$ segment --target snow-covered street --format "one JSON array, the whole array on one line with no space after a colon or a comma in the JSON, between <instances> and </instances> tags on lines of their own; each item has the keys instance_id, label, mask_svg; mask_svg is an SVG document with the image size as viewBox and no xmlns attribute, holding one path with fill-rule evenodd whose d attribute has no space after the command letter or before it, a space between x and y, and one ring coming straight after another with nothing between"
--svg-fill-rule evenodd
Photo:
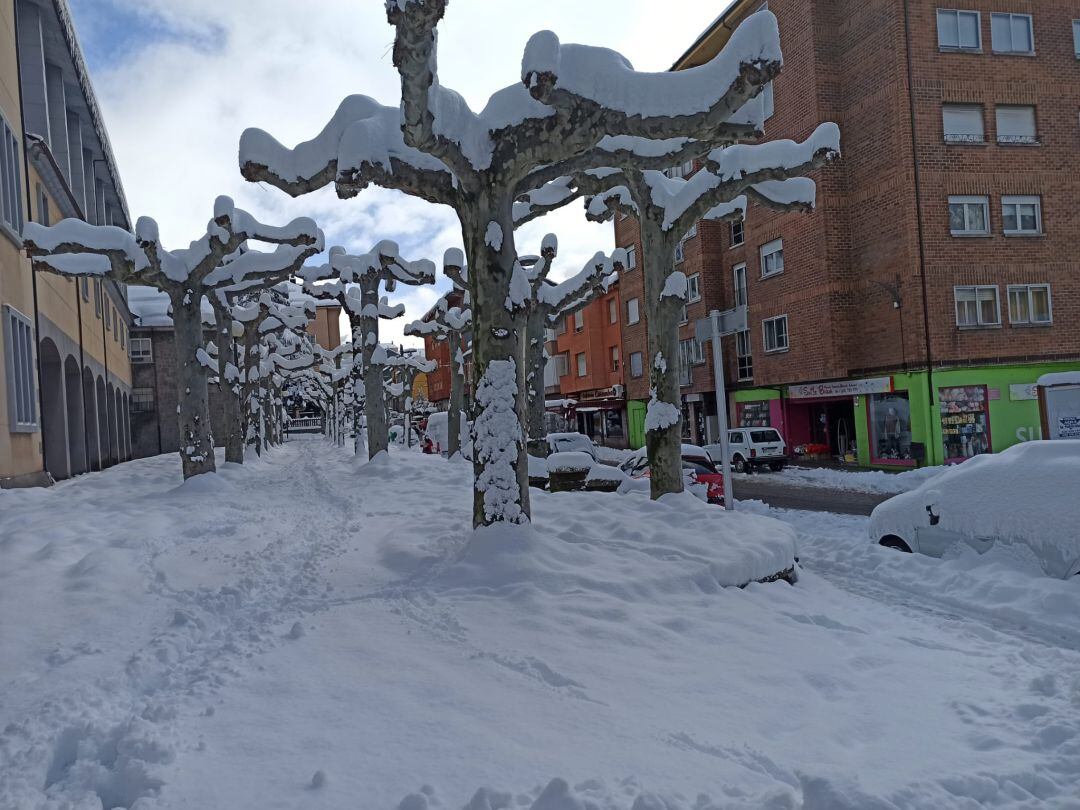
<instances>
[{"instance_id":1,"label":"snow-covered street","mask_svg":"<svg viewBox=\"0 0 1080 810\"><path fill-rule=\"evenodd\" d=\"M526 554L499 551L506 538L480 536L468 550L468 471L440 458L396 451L388 461L358 467L348 451L320 440L293 441L264 460L181 483L174 455L143 460L42 490L0 492L0 806L7 808L462 808L485 786L494 789L468 808L776 808L857 808L1080 807L1080 591L1074 582L1047 579L1005 553L934 559L882 550L867 541L865 518L771 511L798 531L801 582L722 588L703 574L709 553L696 509L669 508L670 542L660 543L640 516L599 527L582 519L582 505L606 497L617 511L633 513L636 495L535 494L536 538ZM709 519L744 521L746 533L782 526L714 511Z\"/></svg>"}]
</instances>

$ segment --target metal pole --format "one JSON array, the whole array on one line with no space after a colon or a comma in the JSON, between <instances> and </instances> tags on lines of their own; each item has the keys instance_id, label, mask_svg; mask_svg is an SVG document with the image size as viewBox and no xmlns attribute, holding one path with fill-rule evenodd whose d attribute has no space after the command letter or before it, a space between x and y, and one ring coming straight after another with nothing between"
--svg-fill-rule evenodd
<instances>
[{"instance_id":1,"label":"metal pole","mask_svg":"<svg viewBox=\"0 0 1080 810\"><path fill-rule=\"evenodd\" d=\"M721 464L724 488L724 508L728 511L734 511L734 491L730 459L727 411L725 377L722 359L721 338L719 331L719 312L710 313L712 327L711 339L718 427L722 455Z\"/></svg>"}]
</instances>

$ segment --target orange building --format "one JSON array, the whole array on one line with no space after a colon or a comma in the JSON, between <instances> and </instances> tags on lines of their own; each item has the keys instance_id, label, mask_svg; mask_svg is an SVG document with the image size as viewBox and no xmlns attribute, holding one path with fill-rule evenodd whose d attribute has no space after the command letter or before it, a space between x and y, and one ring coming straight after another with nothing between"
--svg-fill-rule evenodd
<instances>
[{"instance_id":1,"label":"orange building","mask_svg":"<svg viewBox=\"0 0 1080 810\"><path fill-rule=\"evenodd\" d=\"M626 407L621 329L622 313L618 284L608 293L598 298L576 313L561 320L554 330L554 351L549 362L553 364L562 400L554 408L576 422L577 430L608 446L627 446Z\"/></svg>"},{"instance_id":2,"label":"orange building","mask_svg":"<svg viewBox=\"0 0 1080 810\"><path fill-rule=\"evenodd\" d=\"M451 349L449 341L438 339L432 336L424 336L425 357L436 362L437 366L435 370L427 375L427 400L440 410L448 410L451 387ZM463 298L459 291L451 291L446 297L450 307L461 307ZM436 311L434 307L425 314L422 320L429 321L435 316ZM466 387L469 387L470 375L466 373Z\"/></svg>"},{"instance_id":3,"label":"orange building","mask_svg":"<svg viewBox=\"0 0 1080 810\"><path fill-rule=\"evenodd\" d=\"M341 334L340 323L341 307L335 302L324 300L316 300L316 318L308 323L307 332L315 338L317 343L325 349L330 350L336 349L341 343Z\"/></svg>"}]
</instances>

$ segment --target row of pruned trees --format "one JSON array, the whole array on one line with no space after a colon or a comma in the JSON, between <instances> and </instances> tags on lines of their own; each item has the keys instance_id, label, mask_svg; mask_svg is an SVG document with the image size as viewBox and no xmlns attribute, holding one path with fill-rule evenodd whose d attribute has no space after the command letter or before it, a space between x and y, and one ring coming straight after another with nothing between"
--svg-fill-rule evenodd
<instances>
[{"instance_id":1,"label":"row of pruned trees","mask_svg":"<svg viewBox=\"0 0 1080 810\"><path fill-rule=\"evenodd\" d=\"M697 219L735 216L751 202L784 209L811 207L815 199L814 183L803 175L839 153L839 129L825 124L804 142L748 143L763 137L762 109L753 99L780 73L782 62L776 19L768 10L753 14L733 33L724 49L705 65L684 71L658 74L636 72L625 58L610 50L561 43L551 31L535 34L525 49L520 80L496 93L484 111L473 113L461 96L439 83L435 33L449 0L388 0L387 16L395 31L393 58L401 83L401 104L386 106L362 95L347 97L321 133L289 150L262 130L246 130L240 142L240 167L247 180L268 182L296 197L333 183L340 198L354 197L372 183L453 208L460 221L468 268L466 280L472 318L474 525L529 520L526 444L530 401L537 402L536 331L530 336L530 314L544 285L544 250L531 267L518 256L513 232L519 225L584 195L589 217L600 219L615 211L632 213L641 222L649 322L650 396L646 427L654 496L682 489L677 361L677 313L686 299L686 279L673 270L675 246ZM689 161L701 167L688 179L666 177L663 169Z\"/></svg>"}]
</instances>

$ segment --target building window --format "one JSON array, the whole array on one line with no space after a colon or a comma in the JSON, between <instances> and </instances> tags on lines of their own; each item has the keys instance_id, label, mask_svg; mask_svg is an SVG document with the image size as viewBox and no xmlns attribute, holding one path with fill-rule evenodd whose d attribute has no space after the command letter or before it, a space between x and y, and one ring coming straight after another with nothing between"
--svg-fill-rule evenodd
<instances>
[{"instance_id":1,"label":"building window","mask_svg":"<svg viewBox=\"0 0 1080 810\"><path fill-rule=\"evenodd\" d=\"M624 249L626 253L626 270L631 270L635 269L637 265L636 252L636 245L632 244L625 247Z\"/></svg>"},{"instance_id":2,"label":"building window","mask_svg":"<svg viewBox=\"0 0 1080 810\"><path fill-rule=\"evenodd\" d=\"M130 339L130 355L132 363L153 363L152 342L150 338L136 338L134 337Z\"/></svg>"},{"instance_id":3,"label":"building window","mask_svg":"<svg viewBox=\"0 0 1080 810\"><path fill-rule=\"evenodd\" d=\"M687 295L687 301L690 303L696 302L701 300L700 283L700 274L694 274L687 277L687 286L688 290Z\"/></svg>"},{"instance_id":4,"label":"building window","mask_svg":"<svg viewBox=\"0 0 1080 810\"><path fill-rule=\"evenodd\" d=\"M630 369L630 375L634 378L639 378L643 376L643 356L641 352L634 352L629 355Z\"/></svg>"},{"instance_id":5,"label":"building window","mask_svg":"<svg viewBox=\"0 0 1080 810\"><path fill-rule=\"evenodd\" d=\"M586 363L586 357L585 353L578 353L576 357L577 377L585 377L587 372Z\"/></svg>"},{"instance_id":6,"label":"building window","mask_svg":"<svg viewBox=\"0 0 1080 810\"><path fill-rule=\"evenodd\" d=\"M746 264L742 263L733 267L734 283L734 302L735 306L746 306L748 301L747 290Z\"/></svg>"},{"instance_id":7,"label":"building window","mask_svg":"<svg viewBox=\"0 0 1080 810\"><path fill-rule=\"evenodd\" d=\"M730 223L730 246L733 247L744 244L745 238L745 222L742 218Z\"/></svg>"},{"instance_id":8,"label":"building window","mask_svg":"<svg viewBox=\"0 0 1080 810\"><path fill-rule=\"evenodd\" d=\"M759 249L761 265L761 277L763 278L779 274L784 271L784 256L782 239L777 239L765 244Z\"/></svg>"},{"instance_id":9,"label":"building window","mask_svg":"<svg viewBox=\"0 0 1080 810\"><path fill-rule=\"evenodd\" d=\"M987 197L977 196L950 196L948 201L949 205L949 222L952 235L957 236L989 235L989 205Z\"/></svg>"},{"instance_id":10,"label":"building window","mask_svg":"<svg viewBox=\"0 0 1080 810\"><path fill-rule=\"evenodd\" d=\"M616 373L619 371L620 361L620 351L618 346L614 346L610 348L611 372Z\"/></svg>"},{"instance_id":11,"label":"building window","mask_svg":"<svg viewBox=\"0 0 1080 810\"><path fill-rule=\"evenodd\" d=\"M1037 144L1036 120L1035 107L1027 105L998 105L996 109L996 117L997 143L1005 145L1012 145L1017 144L1028 145Z\"/></svg>"},{"instance_id":12,"label":"building window","mask_svg":"<svg viewBox=\"0 0 1080 810\"><path fill-rule=\"evenodd\" d=\"M567 319L564 317L557 320L555 327L555 332L556 336L561 335L566 333L567 329Z\"/></svg>"},{"instance_id":13,"label":"building window","mask_svg":"<svg viewBox=\"0 0 1080 810\"><path fill-rule=\"evenodd\" d=\"M976 455L991 452L990 429L988 407L988 392L985 386L942 387L938 390L944 454L947 463L956 463Z\"/></svg>"},{"instance_id":14,"label":"building window","mask_svg":"<svg viewBox=\"0 0 1080 810\"><path fill-rule=\"evenodd\" d=\"M1034 49L1032 25L1032 16L1025 14L1003 13L992 13L991 18L992 48L995 53L1007 53L1030 54L1034 53Z\"/></svg>"},{"instance_id":15,"label":"building window","mask_svg":"<svg viewBox=\"0 0 1080 810\"><path fill-rule=\"evenodd\" d=\"M1008 285L1009 320L1012 325L1050 325L1052 321L1052 311L1050 287L1047 283L1037 285Z\"/></svg>"},{"instance_id":16,"label":"building window","mask_svg":"<svg viewBox=\"0 0 1080 810\"><path fill-rule=\"evenodd\" d=\"M998 289L996 285L964 286L954 288L954 294L957 326L961 328L992 327L1001 325Z\"/></svg>"},{"instance_id":17,"label":"building window","mask_svg":"<svg viewBox=\"0 0 1080 810\"><path fill-rule=\"evenodd\" d=\"M36 187L37 194L38 216L38 222L42 225L48 227L51 223L51 218L50 214L49 201L44 189L39 183Z\"/></svg>"},{"instance_id":18,"label":"building window","mask_svg":"<svg viewBox=\"0 0 1080 810\"><path fill-rule=\"evenodd\" d=\"M690 160L683 163L665 170L664 173L668 178L682 178L687 177L693 172L694 166L693 160Z\"/></svg>"},{"instance_id":19,"label":"building window","mask_svg":"<svg viewBox=\"0 0 1080 810\"><path fill-rule=\"evenodd\" d=\"M752 380L753 376L753 364L750 335L750 330L744 330L736 333L736 351L738 363L738 381Z\"/></svg>"},{"instance_id":20,"label":"building window","mask_svg":"<svg viewBox=\"0 0 1080 810\"><path fill-rule=\"evenodd\" d=\"M763 330L765 353L785 351L789 349L788 322L787 314L769 319L763 320Z\"/></svg>"},{"instance_id":21,"label":"building window","mask_svg":"<svg viewBox=\"0 0 1080 810\"><path fill-rule=\"evenodd\" d=\"M89 302L89 285L90 281L88 276L83 276L80 280L82 298L84 302Z\"/></svg>"},{"instance_id":22,"label":"building window","mask_svg":"<svg viewBox=\"0 0 1080 810\"><path fill-rule=\"evenodd\" d=\"M568 368L569 354L564 352L555 357L556 377L563 377L569 374Z\"/></svg>"},{"instance_id":23,"label":"building window","mask_svg":"<svg viewBox=\"0 0 1080 810\"><path fill-rule=\"evenodd\" d=\"M117 310L113 307L112 312L112 318L114 342L119 342L120 338L121 324Z\"/></svg>"},{"instance_id":24,"label":"building window","mask_svg":"<svg viewBox=\"0 0 1080 810\"><path fill-rule=\"evenodd\" d=\"M102 319L102 282L98 279L94 279L93 283L94 287L95 316Z\"/></svg>"},{"instance_id":25,"label":"building window","mask_svg":"<svg viewBox=\"0 0 1080 810\"><path fill-rule=\"evenodd\" d=\"M1041 212L1041 204L1039 196L1003 196L1002 203L1003 231L1008 235L1038 235L1042 233Z\"/></svg>"},{"instance_id":26,"label":"building window","mask_svg":"<svg viewBox=\"0 0 1080 810\"><path fill-rule=\"evenodd\" d=\"M3 153L0 165L0 175L2 207L2 221L18 239L23 224L21 206L22 202L19 142L6 120L0 117L0 137L3 141Z\"/></svg>"},{"instance_id":27,"label":"building window","mask_svg":"<svg viewBox=\"0 0 1080 810\"><path fill-rule=\"evenodd\" d=\"M695 340L691 339L680 341L679 348L679 379L681 387L689 386L692 382L692 366L694 363L694 348Z\"/></svg>"},{"instance_id":28,"label":"building window","mask_svg":"<svg viewBox=\"0 0 1080 810\"><path fill-rule=\"evenodd\" d=\"M942 110L944 140L948 143L985 143L983 109L981 105L943 104Z\"/></svg>"},{"instance_id":29,"label":"building window","mask_svg":"<svg viewBox=\"0 0 1080 810\"><path fill-rule=\"evenodd\" d=\"M976 11L937 9L938 47L943 50L972 51L977 51L981 49L980 14Z\"/></svg>"},{"instance_id":30,"label":"building window","mask_svg":"<svg viewBox=\"0 0 1080 810\"><path fill-rule=\"evenodd\" d=\"M679 320L679 324L682 325L688 323L688 312L687 303L684 301L681 306L680 311Z\"/></svg>"},{"instance_id":31,"label":"building window","mask_svg":"<svg viewBox=\"0 0 1080 810\"><path fill-rule=\"evenodd\" d=\"M1080 56L1080 20L1074 20L1072 24L1073 28L1074 48L1074 52L1078 59Z\"/></svg>"},{"instance_id":32,"label":"building window","mask_svg":"<svg viewBox=\"0 0 1080 810\"><path fill-rule=\"evenodd\" d=\"M584 321L583 310L579 310L573 314L574 322L574 329L575 333L582 332L584 328Z\"/></svg>"},{"instance_id":33,"label":"building window","mask_svg":"<svg viewBox=\"0 0 1080 810\"><path fill-rule=\"evenodd\" d=\"M132 388L130 404L132 413L148 413L155 411L155 397L153 388Z\"/></svg>"},{"instance_id":34,"label":"building window","mask_svg":"<svg viewBox=\"0 0 1080 810\"><path fill-rule=\"evenodd\" d=\"M127 332L125 324L121 323L118 330L120 337L120 343L121 349L126 349L126 342L127 338L126 333Z\"/></svg>"},{"instance_id":35,"label":"building window","mask_svg":"<svg viewBox=\"0 0 1080 810\"><path fill-rule=\"evenodd\" d=\"M611 298L608 302L609 323L613 324L617 323L618 317L618 303L615 298Z\"/></svg>"},{"instance_id":36,"label":"building window","mask_svg":"<svg viewBox=\"0 0 1080 810\"><path fill-rule=\"evenodd\" d=\"M635 297L628 300L627 303L627 324L632 325L638 323L640 319L639 304L639 299Z\"/></svg>"},{"instance_id":37,"label":"building window","mask_svg":"<svg viewBox=\"0 0 1080 810\"><path fill-rule=\"evenodd\" d=\"M912 455L912 439L909 394L897 392L886 394L869 395L870 446L871 462L876 463L915 466L915 461Z\"/></svg>"},{"instance_id":38,"label":"building window","mask_svg":"<svg viewBox=\"0 0 1080 810\"><path fill-rule=\"evenodd\" d=\"M34 365L34 336L30 320L10 306L5 306L3 329L6 377L10 430L14 432L30 432L37 428L36 400Z\"/></svg>"},{"instance_id":39,"label":"building window","mask_svg":"<svg viewBox=\"0 0 1080 810\"><path fill-rule=\"evenodd\" d=\"M680 264L685 260L684 243L683 241L679 241L675 246L674 259L674 264Z\"/></svg>"}]
</instances>

